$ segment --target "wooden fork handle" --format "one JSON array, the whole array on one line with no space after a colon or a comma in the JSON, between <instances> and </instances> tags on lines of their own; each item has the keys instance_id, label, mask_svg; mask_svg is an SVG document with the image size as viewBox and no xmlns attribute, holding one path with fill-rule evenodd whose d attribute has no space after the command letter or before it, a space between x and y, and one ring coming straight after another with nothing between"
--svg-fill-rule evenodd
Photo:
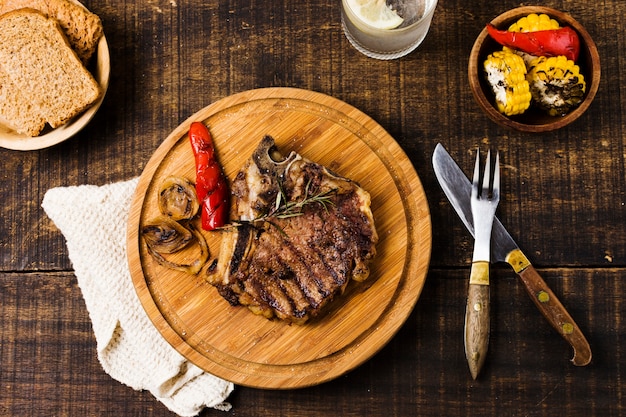
<instances>
[{"instance_id":1,"label":"wooden fork handle","mask_svg":"<svg viewBox=\"0 0 626 417\"><path fill-rule=\"evenodd\" d=\"M466 357L472 378L476 379L485 361L488 349L490 330L490 299L489 276L489 262L479 261L472 264L466 309L465 322L465 351Z\"/></svg>"},{"instance_id":2,"label":"wooden fork handle","mask_svg":"<svg viewBox=\"0 0 626 417\"><path fill-rule=\"evenodd\" d=\"M572 347L574 351L574 356L572 359L572 363L577 366L584 366L590 363L592 356L590 346L582 332L556 296L550 289L542 278L531 264L517 273L521 279L528 293L538 308L553 327Z\"/></svg>"}]
</instances>

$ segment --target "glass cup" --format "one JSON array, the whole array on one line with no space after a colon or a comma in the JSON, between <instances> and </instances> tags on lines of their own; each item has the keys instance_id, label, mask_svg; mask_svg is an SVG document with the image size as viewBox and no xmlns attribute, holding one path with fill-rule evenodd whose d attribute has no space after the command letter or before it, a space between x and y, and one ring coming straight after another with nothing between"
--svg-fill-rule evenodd
<instances>
[{"instance_id":1,"label":"glass cup","mask_svg":"<svg viewBox=\"0 0 626 417\"><path fill-rule=\"evenodd\" d=\"M354 47L362 53L369 57L384 60L395 59L407 55L419 46L426 36L437 4L437 0L388 0L388 4L404 19L401 25L393 29L381 29L371 26L358 17L350 6L348 0L342 0L342 27L347 38Z\"/></svg>"}]
</instances>

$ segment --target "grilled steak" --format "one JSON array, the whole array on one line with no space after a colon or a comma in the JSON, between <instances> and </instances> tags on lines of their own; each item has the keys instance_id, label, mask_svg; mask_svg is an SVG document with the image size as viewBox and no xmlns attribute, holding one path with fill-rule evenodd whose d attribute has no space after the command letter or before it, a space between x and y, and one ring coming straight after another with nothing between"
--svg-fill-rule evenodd
<instances>
[{"instance_id":1,"label":"grilled steak","mask_svg":"<svg viewBox=\"0 0 626 417\"><path fill-rule=\"evenodd\" d=\"M378 239L371 210L369 194L352 181L338 176L323 166L312 162L293 152L286 158L279 154L271 137L266 136L233 181L232 191L236 204L236 215L240 220L225 229L217 264L208 271L208 281L217 288L220 294L233 305L244 305L255 313L269 318L273 317L300 324L315 316L338 294L342 293L350 280L362 281L369 276L368 264L376 253L375 246Z\"/></svg>"}]
</instances>

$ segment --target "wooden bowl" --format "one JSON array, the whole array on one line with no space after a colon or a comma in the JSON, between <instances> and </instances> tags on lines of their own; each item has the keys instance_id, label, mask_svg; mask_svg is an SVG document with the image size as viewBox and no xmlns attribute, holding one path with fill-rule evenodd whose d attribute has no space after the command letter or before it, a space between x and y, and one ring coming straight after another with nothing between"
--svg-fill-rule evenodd
<instances>
[{"instance_id":1,"label":"wooden bowl","mask_svg":"<svg viewBox=\"0 0 626 417\"><path fill-rule=\"evenodd\" d=\"M568 14L551 8L539 6L524 6L507 11L495 18L491 23L499 29L506 29L517 20L531 13L546 14L558 21L561 26L568 26L574 29L580 37L580 53L577 63L586 83L586 93L580 105L564 116L552 116L532 106L522 115L506 116L498 111L495 105L495 98L490 86L484 75L483 64L488 55L502 47L489 36L486 27L481 31L474 44L470 54L468 69L469 83L476 101L490 119L503 126L526 132L544 132L551 131L564 127L579 118L587 109L593 100L599 87L600 77L600 59L596 45L584 27Z\"/></svg>"},{"instance_id":2,"label":"wooden bowl","mask_svg":"<svg viewBox=\"0 0 626 417\"><path fill-rule=\"evenodd\" d=\"M0 124L0 147L15 150L24 150L22 151L41 149L52 146L68 139L73 136L86 126L92 119L102 103L108 87L110 75L110 56L107 41L104 34L99 41L95 55L96 59L92 61L88 68L102 89L102 93L99 99L93 105L64 125L54 129L47 127L38 137L30 137L26 135L20 134L9 128Z\"/></svg>"}]
</instances>

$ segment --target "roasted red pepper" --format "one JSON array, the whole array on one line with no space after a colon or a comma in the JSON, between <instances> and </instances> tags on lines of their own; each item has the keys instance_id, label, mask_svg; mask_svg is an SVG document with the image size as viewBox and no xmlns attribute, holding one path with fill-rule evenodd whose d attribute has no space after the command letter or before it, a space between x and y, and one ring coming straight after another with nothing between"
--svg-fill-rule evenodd
<instances>
[{"instance_id":1,"label":"roasted red pepper","mask_svg":"<svg viewBox=\"0 0 626 417\"><path fill-rule=\"evenodd\" d=\"M196 192L198 199L201 204L201 212L202 228L205 230L213 230L224 225L228 221L229 201L229 190L227 180L216 158L214 145L208 129L202 122L193 122L190 127L189 136L195 160L196 168Z\"/></svg>"},{"instance_id":2,"label":"roasted red pepper","mask_svg":"<svg viewBox=\"0 0 626 417\"><path fill-rule=\"evenodd\" d=\"M562 55L575 62L578 58L580 47L580 42L577 34L572 28L567 27L551 30L544 30L532 32L516 32L503 30L499 30L491 24L487 24L487 28L490 35L495 41L504 46L537 56L558 56Z\"/></svg>"}]
</instances>

